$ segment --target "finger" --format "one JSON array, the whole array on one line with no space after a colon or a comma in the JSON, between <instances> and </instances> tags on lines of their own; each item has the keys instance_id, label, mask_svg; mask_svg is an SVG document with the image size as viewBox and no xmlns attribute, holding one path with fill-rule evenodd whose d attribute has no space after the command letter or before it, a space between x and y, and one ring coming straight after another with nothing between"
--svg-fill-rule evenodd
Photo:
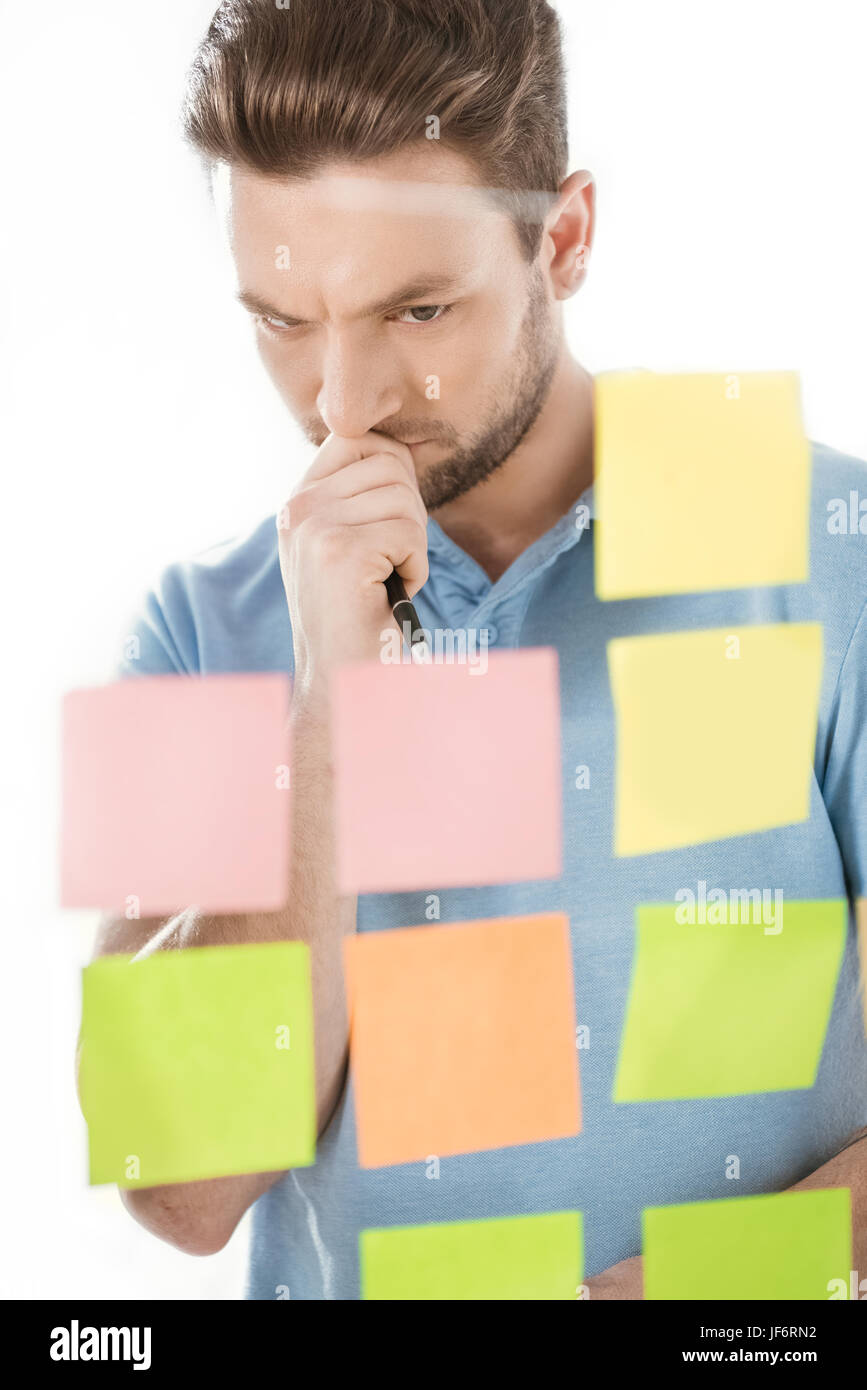
<instances>
[{"instance_id":1,"label":"finger","mask_svg":"<svg viewBox=\"0 0 867 1390\"><path fill-rule=\"evenodd\" d=\"M428 517L420 500L405 482L386 484L332 504L328 514L341 524L352 525L362 525L375 522L393 520L415 520L426 531Z\"/></svg>"},{"instance_id":2,"label":"finger","mask_svg":"<svg viewBox=\"0 0 867 1390\"><path fill-rule=\"evenodd\" d=\"M399 482L411 488L421 499L414 471L412 477L408 476L400 461L392 454L383 452L347 465L326 479L321 480L319 486L335 497L352 497L362 492L394 482Z\"/></svg>"},{"instance_id":3,"label":"finger","mask_svg":"<svg viewBox=\"0 0 867 1390\"><path fill-rule=\"evenodd\" d=\"M363 545L372 557L371 578L383 583L394 569L401 575L410 598L423 586L428 576L427 542L426 530L415 520L401 519L370 523L365 527L358 527L355 533L358 545ZM352 544L353 532L351 528L347 533L347 544Z\"/></svg>"},{"instance_id":4,"label":"finger","mask_svg":"<svg viewBox=\"0 0 867 1390\"><path fill-rule=\"evenodd\" d=\"M362 436L352 439L331 434L321 447L305 476L305 480L312 481L332 475L348 464L381 453L390 453L399 461L410 476L415 477L412 455L408 447L385 435L370 431Z\"/></svg>"},{"instance_id":5,"label":"finger","mask_svg":"<svg viewBox=\"0 0 867 1390\"><path fill-rule=\"evenodd\" d=\"M308 493L302 501L308 505L315 504L315 510L322 509L323 513L347 524L360 524L371 521L405 517L415 519L426 529L428 521L428 515L418 491L411 486L400 469L398 477L386 473L376 485L357 490L346 495L339 494L325 501L322 496L314 497Z\"/></svg>"}]
</instances>

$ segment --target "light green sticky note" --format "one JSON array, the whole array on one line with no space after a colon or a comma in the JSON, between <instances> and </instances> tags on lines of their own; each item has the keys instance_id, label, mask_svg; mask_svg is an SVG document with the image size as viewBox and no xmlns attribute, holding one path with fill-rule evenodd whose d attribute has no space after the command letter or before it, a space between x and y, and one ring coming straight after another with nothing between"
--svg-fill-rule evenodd
<instances>
[{"instance_id":1,"label":"light green sticky note","mask_svg":"<svg viewBox=\"0 0 867 1390\"><path fill-rule=\"evenodd\" d=\"M809 1088L815 1081L846 939L848 912L845 900L785 901L780 894L755 890L748 902L745 890L709 890L700 882L701 895L680 903L643 905L637 908L637 948L614 1091L615 1101L674 1100Z\"/></svg>"},{"instance_id":2,"label":"light green sticky note","mask_svg":"<svg viewBox=\"0 0 867 1390\"><path fill-rule=\"evenodd\" d=\"M362 1296L365 1300L576 1300L583 1276L583 1228L581 1212L567 1211L529 1216L367 1230L360 1233Z\"/></svg>"},{"instance_id":3,"label":"light green sticky note","mask_svg":"<svg viewBox=\"0 0 867 1390\"><path fill-rule=\"evenodd\" d=\"M784 372L667 374L640 372L602 374L596 381L595 429L596 592L600 600L802 582L808 578L810 451L803 429L798 375Z\"/></svg>"},{"instance_id":4,"label":"light green sticky note","mask_svg":"<svg viewBox=\"0 0 867 1390\"><path fill-rule=\"evenodd\" d=\"M838 1188L745 1197L646 1209L643 1214L644 1299L648 1300L829 1300L834 1280L842 1279L848 1289L852 1257L850 1189Z\"/></svg>"},{"instance_id":5,"label":"light green sticky note","mask_svg":"<svg viewBox=\"0 0 867 1390\"><path fill-rule=\"evenodd\" d=\"M316 1134L310 965L307 945L288 942L166 950L136 962L129 956L106 956L84 969L80 1079L81 1105L88 1123L91 1183L117 1182L124 1187L148 1186L305 1166L314 1162Z\"/></svg>"},{"instance_id":6,"label":"light green sticky note","mask_svg":"<svg viewBox=\"0 0 867 1390\"><path fill-rule=\"evenodd\" d=\"M822 625L817 623L779 623L615 638L608 645L608 659L617 726L615 855L647 854L805 821L809 814L823 649Z\"/></svg>"}]
</instances>

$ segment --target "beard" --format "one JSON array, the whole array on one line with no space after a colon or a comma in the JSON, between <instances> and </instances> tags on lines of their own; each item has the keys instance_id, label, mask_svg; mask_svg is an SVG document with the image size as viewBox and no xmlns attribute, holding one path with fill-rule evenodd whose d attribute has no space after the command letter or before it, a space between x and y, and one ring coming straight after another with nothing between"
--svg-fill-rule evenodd
<instances>
[{"instance_id":1,"label":"beard","mask_svg":"<svg viewBox=\"0 0 867 1390\"><path fill-rule=\"evenodd\" d=\"M527 308L520 330L518 343L504 381L493 390L490 405L481 426L462 443L453 428L443 421L402 420L375 426L376 431L393 436L428 437L435 442L456 446L446 458L427 467L417 481L426 511L432 512L472 490L496 472L520 444L537 419L545 403L556 369L559 352L559 330L549 311L542 272L535 266L532 271ZM320 419L305 422L303 430L312 443L321 446L328 434ZM433 426L434 433L424 434Z\"/></svg>"},{"instance_id":2,"label":"beard","mask_svg":"<svg viewBox=\"0 0 867 1390\"><path fill-rule=\"evenodd\" d=\"M426 509L431 512L457 499L490 478L515 450L535 423L546 401L556 369L559 351L559 335L549 313L542 274L536 268L531 284L527 309L521 329L519 341L506 381L495 390L491 406L480 428L445 459L428 467L419 479L419 489Z\"/></svg>"}]
</instances>

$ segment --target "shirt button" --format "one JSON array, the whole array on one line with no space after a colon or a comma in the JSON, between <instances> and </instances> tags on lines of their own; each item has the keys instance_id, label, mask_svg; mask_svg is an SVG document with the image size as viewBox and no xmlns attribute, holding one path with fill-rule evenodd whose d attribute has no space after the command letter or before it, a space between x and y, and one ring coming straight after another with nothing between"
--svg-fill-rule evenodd
<instances>
[{"instance_id":1,"label":"shirt button","mask_svg":"<svg viewBox=\"0 0 867 1390\"><path fill-rule=\"evenodd\" d=\"M488 625L486 629L487 633L487 639L488 645L496 644L499 634L497 627L493 625Z\"/></svg>"}]
</instances>

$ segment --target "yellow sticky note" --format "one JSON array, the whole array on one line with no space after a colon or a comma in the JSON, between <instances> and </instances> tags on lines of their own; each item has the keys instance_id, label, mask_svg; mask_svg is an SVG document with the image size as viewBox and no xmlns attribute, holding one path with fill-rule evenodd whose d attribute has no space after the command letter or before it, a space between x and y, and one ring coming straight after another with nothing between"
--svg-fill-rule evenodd
<instances>
[{"instance_id":1,"label":"yellow sticky note","mask_svg":"<svg viewBox=\"0 0 867 1390\"><path fill-rule=\"evenodd\" d=\"M849 925L846 900L784 901L780 891L710 889L701 881L699 894L677 904L642 905L637 910L638 943L614 1092L615 1101L647 1101L703 1098L807 1088L815 1083Z\"/></svg>"},{"instance_id":2,"label":"yellow sticky note","mask_svg":"<svg viewBox=\"0 0 867 1390\"><path fill-rule=\"evenodd\" d=\"M833 1188L737 1198L646 1209L643 1215L644 1291L645 1300L827 1300L839 1279L848 1287L852 1258L851 1205L849 1188Z\"/></svg>"},{"instance_id":3,"label":"yellow sticky note","mask_svg":"<svg viewBox=\"0 0 867 1390\"><path fill-rule=\"evenodd\" d=\"M635 372L603 375L596 380L595 479L594 483L596 592L601 600L803 582L808 578L809 503L811 458L802 423L798 377L789 372L675 375Z\"/></svg>"},{"instance_id":4,"label":"yellow sticky note","mask_svg":"<svg viewBox=\"0 0 867 1390\"><path fill-rule=\"evenodd\" d=\"M275 1171L313 1164L316 1134L309 948L302 943L288 942L161 951L138 962L125 955L103 956L83 971L80 1090L89 1136L91 1184L116 1182L125 1187L143 1187L253 1172Z\"/></svg>"},{"instance_id":5,"label":"yellow sticky note","mask_svg":"<svg viewBox=\"0 0 867 1390\"><path fill-rule=\"evenodd\" d=\"M583 1244L581 1212L567 1211L536 1215L361 1231L360 1240L362 1296L366 1300L543 1300L558 1301L575 1300L583 1275Z\"/></svg>"},{"instance_id":6,"label":"yellow sticky note","mask_svg":"<svg viewBox=\"0 0 867 1390\"><path fill-rule=\"evenodd\" d=\"M615 855L624 856L667 850L796 823L808 817L822 665L822 627L815 623L746 626L615 639L608 644L608 660L617 726Z\"/></svg>"}]
</instances>

